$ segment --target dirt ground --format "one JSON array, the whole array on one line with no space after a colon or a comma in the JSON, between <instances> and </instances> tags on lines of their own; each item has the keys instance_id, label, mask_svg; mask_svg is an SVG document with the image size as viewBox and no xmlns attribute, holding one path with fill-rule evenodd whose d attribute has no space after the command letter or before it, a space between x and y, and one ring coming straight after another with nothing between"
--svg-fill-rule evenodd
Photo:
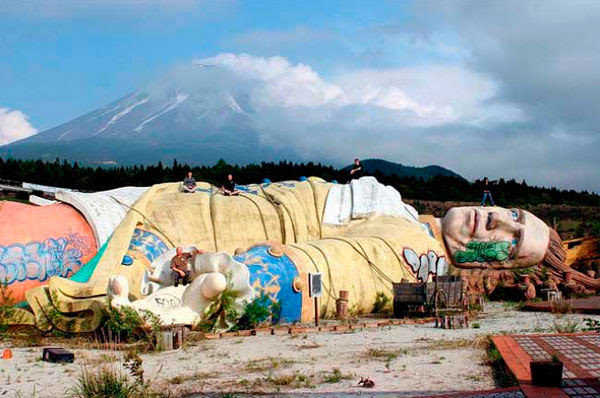
<instances>
[{"instance_id":1,"label":"dirt ground","mask_svg":"<svg viewBox=\"0 0 600 398\"><path fill-rule=\"evenodd\" d=\"M348 332L315 333L302 335L264 336L210 340L192 341L180 350L142 355L145 379L150 381L151 387L165 396L210 397L252 396L258 395L309 397L392 396L398 397L491 389L498 387L486 358L484 343L488 335L507 333L533 333L582 330L584 315L558 315L547 313L521 312L506 304L491 302L477 320L472 320L470 329L452 330L436 329L433 324L392 326ZM74 384L84 365L93 371L107 364L120 368L123 353L96 349L73 349L76 359L74 364L54 364L41 361L41 347L13 348L13 359L0 361L0 397L63 397ZM375 386L369 390L356 385L362 376L375 381ZM3 342L0 347L5 348L9 343Z\"/></svg>"}]
</instances>

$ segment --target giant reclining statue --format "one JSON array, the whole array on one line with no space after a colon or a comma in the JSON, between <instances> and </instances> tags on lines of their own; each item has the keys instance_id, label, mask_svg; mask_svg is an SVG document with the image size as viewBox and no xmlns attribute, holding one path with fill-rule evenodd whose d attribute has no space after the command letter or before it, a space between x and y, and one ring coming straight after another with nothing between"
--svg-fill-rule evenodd
<instances>
[{"instance_id":1,"label":"giant reclining statue","mask_svg":"<svg viewBox=\"0 0 600 398\"><path fill-rule=\"evenodd\" d=\"M538 284L562 282L565 253L557 234L531 213L517 209L463 207L451 209L443 219L418 214L393 188L384 186L371 177L364 177L345 185L330 183L314 178L243 186L241 196L223 197L209 183L200 183L195 194L184 194L177 183L160 184L124 197L108 195L114 203L92 216L83 211L87 219L102 220L114 213L114 205L123 213L105 241L98 240L99 252L68 280L64 274L50 277L47 284L26 290L27 306L19 311L19 320L43 329L56 328L73 331L92 331L100 325L108 300L114 306L130 306L139 310L149 310L158 315L163 323L184 323L192 325L202 321L211 303L227 288L237 291L236 307L239 313L245 304L262 294L279 304L281 321L307 322L314 317L314 307L308 291L308 273L322 274L323 290L319 311L323 316L333 316L339 290L349 291L349 307L359 312L371 312L378 292L392 295L392 282L426 280L433 275L450 272L462 275L474 293L489 292L512 277L516 269L529 269ZM192 283L188 286L174 286L169 276L168 263L177 246L202 249L192 260ZM574 272L574 278L583 288L598 290L599 281ZM84 193L72 203L78 209L86 199Z\"/></svg>"}]
</instances>

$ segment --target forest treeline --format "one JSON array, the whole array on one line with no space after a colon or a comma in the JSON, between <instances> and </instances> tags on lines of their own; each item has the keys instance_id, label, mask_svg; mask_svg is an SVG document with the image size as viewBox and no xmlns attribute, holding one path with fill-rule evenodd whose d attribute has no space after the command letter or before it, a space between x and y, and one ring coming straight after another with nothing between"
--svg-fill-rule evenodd
<instances>
[{"instance_id":1,"label":"forest treeline","mask_svg":"<svg viewBox=\"0 0 600 398\"><path fill-rule=\"evenodd\" d=\"M303 176L317 176L329 181L347 182L349 177L348 171L319 163L267 162L242 166L228 164L222 160L212 166L191 166L175 161L167 166L162 164L142 166L100 167L81 166L76 163L62 162L57 159L53 162L7 159L0 158L0 179L33 183L89 191L100 191L126 186L147 186L164 182L181 181L188 170L192 171L196 180L209 182L220 187L228 173L234 174L237 184L244 184L261 182L266 178L272 181L295 180ZM480 181L471 182L456 176L435 176L429 179L388 175L376 171L371 174L384 184L394 186L405 199L439 201L457 201L476 202L480 200L482 190ZM600 206L600 195L593 193L532 186L523 181L499 179L492 187L495 202L505 206L519 206L545 204L559 205L564 204L579 206Z\"/></svg>"}]
</instances>

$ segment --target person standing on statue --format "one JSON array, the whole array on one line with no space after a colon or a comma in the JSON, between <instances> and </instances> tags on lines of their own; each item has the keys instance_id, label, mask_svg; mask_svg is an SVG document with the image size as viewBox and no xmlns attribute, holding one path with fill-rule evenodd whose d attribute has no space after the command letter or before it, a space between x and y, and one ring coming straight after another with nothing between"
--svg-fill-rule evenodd
<instances>
[{"instance_id":1,"label":"person standing on statue","mask_svg":"<svg viewBox=\"0 0 600 398\"><path fill-rule=\"evenodd\" d=\"M492 196L490 188L492 187L490 186L496 182L494 181L490 182L488 178L484 176L483 183L483 193L481 201L481 206L484 207L488 196L492 206L495 206Z\"/></svg>"}]
</instances>

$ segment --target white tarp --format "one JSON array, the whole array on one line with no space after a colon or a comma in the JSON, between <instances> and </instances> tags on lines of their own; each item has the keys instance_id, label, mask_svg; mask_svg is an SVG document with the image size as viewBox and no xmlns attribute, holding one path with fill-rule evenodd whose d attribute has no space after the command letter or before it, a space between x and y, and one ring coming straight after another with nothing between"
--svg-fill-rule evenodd
<instances>
[{"instance_id":1,"label":"white tarp","mask_svg":"<svg viewBox=\"0 0 600 398\"><path fill-rule=\"evenodd\" d=\"M403 217L419 225L417 211L411 206L403 202L400 194L397 190L390 186L386 186L380 183L373 177L361 177L363 178L352 180L349 184L333 186L328 193L323 220L324 224L335 225L344 225L353 219L358 219L378 215L383 215Z\"/></svg>"},{"instance_id":2,"label":"white tarp","mask_svg":"<svg viewBox=\"0 0 600 398\"><path fill-rule=\"evenodd\" d=\"M22 186L23 188L35 191L39 191L47 193L51 193L54 194L59 191L76 192L76 190L66 188L62 188L49 186L24 182L23 181Z\"/></svg>"},{"instance_id":3,"label":"white tarp","mask_svg":"<svg viewBox=\"0 0 600 398\"><path fill-rule=\"evenodd\" d=\"M82 213L90 225L94 233L99 248L105 243L133 205L142 194L146 192L147 187L125 187L107 191L91 193L72 192L59 190L56 193L56 199L72 206Z\"/></svg>"},{"instance_id":4,"label":"white tarp","mask_svg":"<svg viewBox=\"0 0 600 398\"><path fill-rule=\"evenodd\" d=\"M29 198L29 202L32 204L39 206L44 206L51 205L57 203L57 201L53 200L46 199L35 195L30 195Z\"/></svg>"}]
</instances>

